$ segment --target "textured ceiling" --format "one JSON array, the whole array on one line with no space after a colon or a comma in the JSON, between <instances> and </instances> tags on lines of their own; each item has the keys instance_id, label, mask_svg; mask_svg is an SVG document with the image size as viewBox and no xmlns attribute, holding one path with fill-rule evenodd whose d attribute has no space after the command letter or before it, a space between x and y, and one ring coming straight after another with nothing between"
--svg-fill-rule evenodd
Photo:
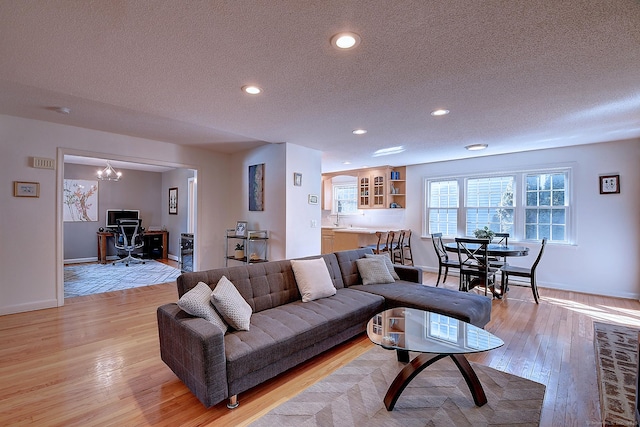
<instances>
[{"instance_id":1,"label":"textured ceiling","mask_svg":"<svg viewBox=\"0 0 640 427\"><path fill-rule=\"evenodd\" d=\"M36 1L0 0L0 113L67 124L227 152L239 151L266 143L289 142L323 151L323 172L384 164L401 165L640 137L640 0L597 1L507 0L308 1L293 0L249 1ZM328 44L332 35L345 29L359 33L363 42L354 50L339 53ZM407 150L391 156L372 157L374 150L401 145ZM262 96L243 95L239 87L251 83L265 88ZM479 153L466 152L464 145L487 142L489 149ZM437 119L428 114L436 108L448 108L452 114ZM56 105L72 108L69 116L54 112ZM368 134L357 137L350 132L356 128L367 128Z\"/></svg>"}]
</instances>

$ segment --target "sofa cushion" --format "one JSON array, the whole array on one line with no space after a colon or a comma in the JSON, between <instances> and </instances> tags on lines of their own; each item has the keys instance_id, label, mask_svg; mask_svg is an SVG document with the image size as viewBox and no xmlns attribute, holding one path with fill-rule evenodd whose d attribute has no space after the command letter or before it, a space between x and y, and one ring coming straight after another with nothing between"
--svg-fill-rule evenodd
<instances>
[{"instance_id":1,"label":"sofa cushion","mask_svg":"<svg viewBox=\"0 0 640 427\"><path fill-rule=\"evenodd\" d=\"M389 272L384 260L377 258L364 258L356 260L358 271L362 279L363 285L393 283L394 279Z\"/></svg>"},{"instance_id":2,"label":"sofa cushion","mask_svg":"<svg viewBox=\"0 0 640 427\"><path fill-rule=\"evenodd\" d=\"M403 307L414 308L437 313L456 318L482 328L490 321L492 302L491 298L480 295L408 282L397 281L391 284L367 285L355 285L348 288L376 294L385 297L385 308Z\"/></svg>"},{"instance_id":3,"label":"sofa cushion","mask_svg":"<svg viewBox=\"0 0 640 427\"><path fill-rule=\"evenodd\" d=\"M383 310L384 301L382 297L373 294L342 288L333 296L305 303L298 301L257 313L252 314L250 331L240 331L225 335L225 349L227 364L227 373L229 383L251 372L256 371L270 365L277 371L278 361L361 323L363 332L367 323L373 315Z\"/></svg>"},{"instance_id":4,"label":"sofa cushion","mask_svg":"<svg viewBox=\"0 0 640 427\"><path fill-rule=\"evenodd\" d=\"M388 270L391 275L395 280L399 280L400 278L395 270L394 265L389 256L384 254L367 254L369 253L365 254L365 258L378 258L383 260Z\"/></svg>"},{"instance_id":5,"label":"sofa cushion","mask_svg":"<svg viewBox=\"0 0 640 427\"><path fill-rule=\"evenodd\" d=\"M361 248L361 249L336 252L335 253L341 273L343 281L345 287L362 284L361 278L358 272L357 264L355 262L356 260L364 257L367 253L371 254L373 253L371 248Z\"/></svg>"},{"instance_id":6,"label":"sofa cushion","mask_svg":"<svg viewBox=\"0 0 640 427\"><path fill-rule=\"evenodd\" d=\"M211 294L211 302L227 323L236 330L249 330L252 311L251 307L243 298L232 283L224 276L218 282L215 288Z\"/></svg>"},{"instance_id":7,"label":"sofa cushion","mask_svg":"<svg viewBox=\"0 0 640 427\"><path fill-rule=\"evenodd\" d=\"M336 293L336 289L333 285L327 266L323 258L315 258L317 259L299 260L291 260L291 264L302 299L302 302L307 302L331 296Z\"/></svg>"},{"instance_id":8,"label":"sofa cushion","mask_svg":"<svg viewBox=\"0 0 640 427\"><path fill-rule=\"evenodd\" d=\"M200 317L205 319L217 326L224 332L225 334L228 328L227 324L223 321L215 310L210 300L211 294L212 292L209 286L202 282L199 282L196 286L182 296L177 303L179 307L190 315Z\"/></svg>"}]
</instances>

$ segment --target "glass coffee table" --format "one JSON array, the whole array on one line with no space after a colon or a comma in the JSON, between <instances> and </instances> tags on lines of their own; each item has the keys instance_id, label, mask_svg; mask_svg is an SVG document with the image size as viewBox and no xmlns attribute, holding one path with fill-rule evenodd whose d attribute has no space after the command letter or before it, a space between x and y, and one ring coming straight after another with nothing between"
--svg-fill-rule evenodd
<instances>
[{"instance_id":1,"label":"glass coffee table","mask_svg":"<svg viewBox=\"0 0 640 427\"><path fill-rule=\"evenodd\" d=\"M394 308L375 315L367 324L367 333L370 340L386 349L397 351L397 360L407 364L394 379L385 396L384 403L388 411L392 410L405 387L423 370L443 358L450 357L455 363L466 382L476 405L481 406L487 403L487 398L478 377L465 356L467 354L488 351L502 346L505 342L487 331L460 320L432 312L407 308ZM409 361L409 351L422 353Z\"/></svg>"}]
</instances>

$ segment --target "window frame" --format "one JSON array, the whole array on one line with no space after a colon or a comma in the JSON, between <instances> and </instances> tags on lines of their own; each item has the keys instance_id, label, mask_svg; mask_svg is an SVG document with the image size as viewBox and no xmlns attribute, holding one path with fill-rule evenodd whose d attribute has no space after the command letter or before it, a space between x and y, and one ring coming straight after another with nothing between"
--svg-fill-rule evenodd
<instances>
[{"instance_id":1,"label":"window frame","mask_svg":"<svg viewBox=\"0 0 640 427\"><path fill-rule=\"evenodd\" d=\"M356 209L354 212L346 213L340 212L340 216L359 215L359 209L357 208L358 204L358 186L357 182L352 183L348 182L343 183L332 183L331 189L332 193L332 203L331 214L337 214L338 205L336 196L337 190L341 187L345 188L348 187L353 187L355 196L354 201Z\"/></svg>"},{"instance_id":2,"label":"window frame","mask_svg":"<svg viewBox=\"0 0 640 427\"><path fill-rule=\"evenodd\" d=\"M458 202L457 235L443 235L443 237L452 238L466 235L466 220L468 207L466 205L467 179L487 178L501 176L514 176L514 200L513 231L509 241L540 243L541 239L525 239L526 183L526 176L531 175L556 174L561 173L565 175L565 210L566 226L565 241L548 240L548 243L560 245L575 245L576 240L575 229L576 225L575 214L577 210L576 202L574 195L573 165L561 165L557 166L496 172L481 172L469 174L450 176L435 176L423 178L423 205L422 237L430 237L429 219L430 205L430 183L435 182L458 180Z\"/></svg>"}]
</instances>

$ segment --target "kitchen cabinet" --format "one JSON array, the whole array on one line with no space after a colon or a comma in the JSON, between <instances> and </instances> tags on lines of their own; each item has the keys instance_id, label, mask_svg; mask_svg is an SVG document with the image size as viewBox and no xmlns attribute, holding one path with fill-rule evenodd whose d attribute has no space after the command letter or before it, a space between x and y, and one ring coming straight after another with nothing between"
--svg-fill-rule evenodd
<instances>
[{"instance_id":1,"label":"kitchen cabinet","mask_svg":"<svg viewBox=\"0 0 640 427\"><path fill-rule=\"evenodd\" d=\"M321 231L321 253L326 254L334 252L334 229L327 229L323 228Z\"/></svg>"},{"instance_id":2,"label":"kitchen cabinet","mask_svg":"<svg viewBox=\"0 0 640 427\"><path fill-rule=\"evenodd\" d=\"M387 192L386 181L389 168L385 168L383 169L377 169L362 171L358 173L358 209L381 208L386 208Z\"/></svg>"}]
</instances>

